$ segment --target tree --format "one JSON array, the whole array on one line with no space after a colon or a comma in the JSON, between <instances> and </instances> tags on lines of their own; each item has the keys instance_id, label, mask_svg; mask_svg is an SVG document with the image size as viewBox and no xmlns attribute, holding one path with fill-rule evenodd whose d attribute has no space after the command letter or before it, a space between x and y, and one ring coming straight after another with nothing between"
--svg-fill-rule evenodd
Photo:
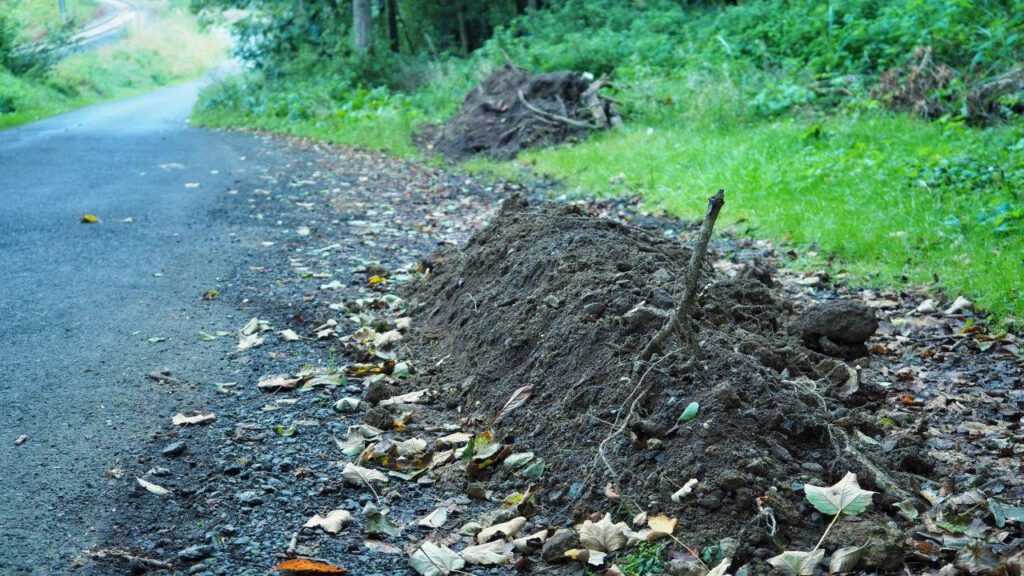
<instances>
[{"instance_id":1,"label":"tree","mask_svg":"<svg viewBox=\"0 0 1024 576\"><path fill-rule=\"evenodd\" d=\"M354 51L359 54L364 54L370 51L372 47L372 9L371 0L353 0L353 29Z\"/></svg>"}]
</instances>

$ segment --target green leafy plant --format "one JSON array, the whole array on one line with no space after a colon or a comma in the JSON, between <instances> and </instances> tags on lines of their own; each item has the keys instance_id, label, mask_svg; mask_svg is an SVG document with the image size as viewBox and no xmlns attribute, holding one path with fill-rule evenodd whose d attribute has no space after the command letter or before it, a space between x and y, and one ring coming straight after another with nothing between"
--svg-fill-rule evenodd
<instances>
[{"instance_id":1,"label":"green leafy plant","mask_svg":"<svg viewBox=\"0 0 1024 576\"><path fill-rule=\"evenodd\" d=\"M861 489L855 474L849 471L838 483L827 487L804 485L806 499L821 513L833 516L832 520L826 528L816 546L810 552L786 551L768 560L770 564L789 576L812 576L823 559L825 550L820 547L841 516L855 516L863 512L870 504L874 492ZM843 548L834 551L829 572L847 571L856 565L864 546L859 547Z\"/></svg>"},{"instance_id":2,"label":"green leafy plant","mask_svg":"<svg viewBox=\"0 0 1024 576\"><path fill-rule=\"evenodd\" d=\"M668 543L653 543L641 542L632 553L616 561L616 564L626 576L642 576L663 574L665 569L664 552Z\"/></svg>"}]
</instances>

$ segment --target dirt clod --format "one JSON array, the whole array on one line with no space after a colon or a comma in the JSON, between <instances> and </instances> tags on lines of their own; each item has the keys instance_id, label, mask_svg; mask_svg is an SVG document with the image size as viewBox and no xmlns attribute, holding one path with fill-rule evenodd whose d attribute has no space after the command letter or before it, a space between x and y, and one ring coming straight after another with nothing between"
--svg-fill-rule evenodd
<instances>
[{"instance_id":1,"label":"dirt clod","mask_svg":"<svg viewBox=\"0 0 1024 576\"><path fill-rule=\"evenodd\" d=\"M878 327L878 322L872 310L862 304L847 300L840 300L820 304L810 307L788 326L789 333L800 338L805 346L829 355L853 358L866 355L867 351L864 344L874 334Z\"/></svg>"}]
</instances>

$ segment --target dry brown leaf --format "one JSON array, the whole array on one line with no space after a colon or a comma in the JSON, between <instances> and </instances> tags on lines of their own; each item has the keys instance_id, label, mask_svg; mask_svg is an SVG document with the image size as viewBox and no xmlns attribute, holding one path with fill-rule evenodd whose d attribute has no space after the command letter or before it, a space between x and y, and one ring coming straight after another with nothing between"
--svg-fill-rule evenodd
<instances>
[{"instance_id":1,"label":"dry brown leaf","mask_svg":"<svg viewBox=\"0 0 1024 576\"><path fill-rule=\"evenodd\" d=\"M291 378L286 374L271 374L261 377L257 384L257 388L262 391L271 392L293 391L302 382L302 378Z\"/></svg>"},{"instance_id":2,"label":"dry brown leaf","mask_svg":"<svg viewBox=\"0 0 1024 576\"><path fill-rule=\"evenodd\" d=\"M677 524L677 519L668 517L664 515L659 515L648 518L648 525L654 534L666 535L672 535Z\"/></svg>"},{"instance_id":3,"label":"dry brown leaf","mask_svg":"<svg viewBox=\"0 0 1024 576\"><path fill-rule=\"evenodd\" d=\"M509 563L512 558L512 554L513 544L499 540L468 547L461 551L460 555L467 563L479 565L495 565Z\"/></svg>"},{"instance_id":4,"label":"dry brown leaf","mask_svg":"<svg viewBox=\"0 0 1024 576\"><path fill-rule=\"evenodd\" d=\"M156 484L137 477L138 484L148 491L154 494L162 496L171 495L171 491L168 489Z\"/></svg>"},{"instance_id":5,"label":"dry brown leaf","mask_svg":"<svg viewBox=\"0 0 1024 576\"><path fill-rule=\"evenodd\" d=\"M385 406L399 404L417 403L423 401L430 390L426 389L395 396L378 402L378 406Z\"/></svg>"},{"instance_id":6,"label":"dry brown leaf","mask_svg":"<svg viewBox=\"0 0 1024 576\"><path fill-rule=\"evenodd\" d=\"M581 542L587 549L608 552L613 552L625 546L627 542L627 535L628 527L624 522L612 523L610 514L606 514L599 522L586 521L577 527Z\"/></svg>"},{"instance_id":7,"label":"dry brown leaf","mask_svg":"<svg viewBox=\"0 0 1024 576\"><path fill-rule=\"evenodd\" d=\"M326 532L332 534L337 534L345 527L353 522L353 518L349 512L341 509L328 512L325 516L315 515L306 522L303 526L305 528L321 528Z\"/></svg>"},{"instance_id":8,"label":"dry brown leaf","mask_svg":"<svg viewBox=\"0 0 1024 576\"><path fill-rule=\"evenodd\" d=\"M493 525L480 531L477 535L477 542L481 544L500 538L502 539L514 537L522 528L526 522L526 517L517 517L506 522Z\"/></svg>"},{"instance_id":9,"label":"dry brown leaf","mask_svg":"<svg viewBox=\"0 0 1024 576\"><path fill-rule=\"evenodd\" d=\"M521 387L514 391L512 395L501 410L496 420L500 420L514 410L521 406L531 397L533 389L532 385L527 385Z\"/></svg>"}]
</instances>

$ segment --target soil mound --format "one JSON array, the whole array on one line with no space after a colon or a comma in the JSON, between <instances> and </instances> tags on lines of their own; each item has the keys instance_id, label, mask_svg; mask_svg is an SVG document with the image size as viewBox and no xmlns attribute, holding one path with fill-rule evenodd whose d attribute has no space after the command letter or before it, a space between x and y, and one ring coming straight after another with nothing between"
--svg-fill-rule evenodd
<instances>
[{"instance_id":1,"label":"soil mound","mask_svg":"<svg viewBox=\"0 0 1024 576\"><path fill-rule=\"evenodd\" d=\"M554 520L615 508L624 516L642 510L679 517L688 545L711 546L728 537L739 540L738 560L763 559L778 552L775 544L813 546L826 521L803 501L802 484L830 485L852 470L865 488L879 492L872 512L858 519L873 536L875 568L888 569L899 566L902 536L880 512L915 493L916 479L903 471L922 473L928 469L913 435L886 437L886 451L870 443L881 433L873 419L852 408L878 399L879 391L857 381L856 372L841 361L814 352L784 330L793 312L767 285L755 279L727 279L706 268L691 322L703 351L701 359L691 358L673 338L658 361L635 366L640 351L661 326L673 305L675 286L689 259L689 250L654 233L588 215L573 205L530 206L518 196L508 200L492 223L472 239L462 252L435 259L432 277L418 286L420 337L433 355L444 360L431 377L450 405L460 407L478 431L493 427L495 437L543 462L542 513ZM522 488L524 472L495 466L496 489ZM525 404L501 414L515 391L532 386ZM674 503L671 496L693 477L699 482L693 494ZM609 481L622 493L618 503L610 501L604 490ZM693 401L700 405L694 419L679 418Z\"/></svg>"},{"instance_id":2,"label":"soil mound","mask_svg":"<svg viewBox=\"0 0 1024 576\"><path fill-rule=\"evenodd\" d=\"M600 96L597 91L610 85L604 78L592 82L583 75L567 71L539 74L535 75L521 68L506 66L494 72L468 94L460 111L444 125L422 133L420 138L449 158L459 160L476 155L484 155L499 159L509 159L525 148L555 144L580 136L592 130L606 128L620 122L609 100Z\"/></svg>"}]
</instances>

